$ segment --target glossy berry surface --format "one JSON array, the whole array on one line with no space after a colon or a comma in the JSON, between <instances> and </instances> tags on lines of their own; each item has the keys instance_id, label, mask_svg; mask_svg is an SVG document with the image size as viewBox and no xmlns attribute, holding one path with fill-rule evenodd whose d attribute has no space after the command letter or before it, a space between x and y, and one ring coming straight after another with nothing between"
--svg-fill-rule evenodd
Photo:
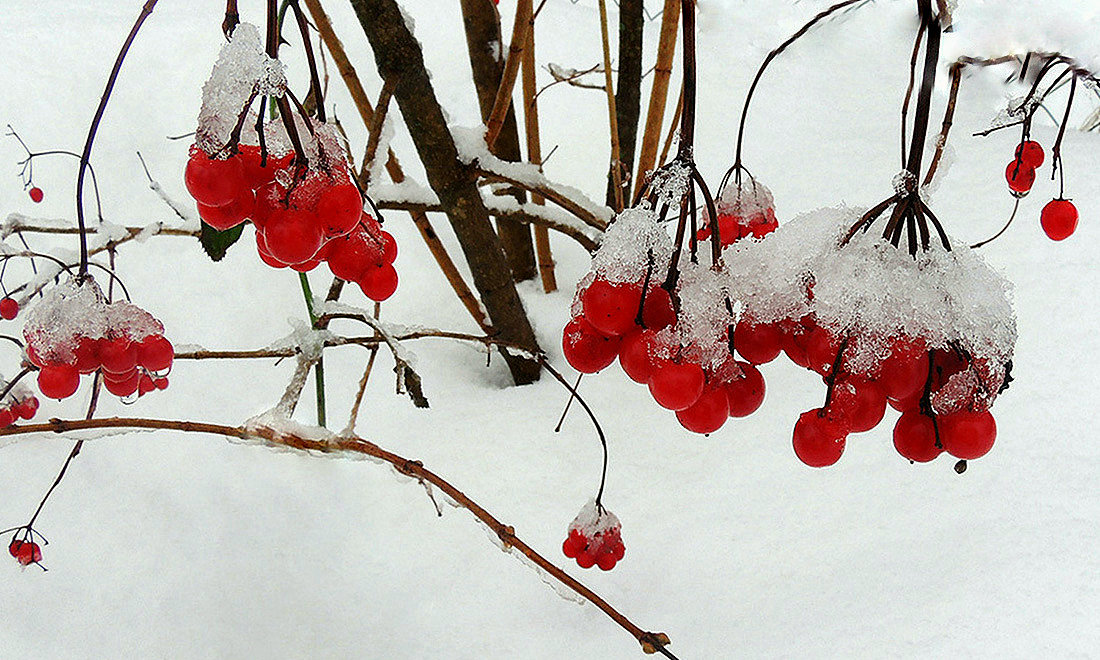
<instances>
[{"instance_id":1,"label":"glossy berry surface","mask_svg":"<svg viewBox=\"0 0 1100 660\"><path fill-rule=\"evenodd\" d=\"M1042 165L1045 159L1045 154L1043 148L1038 142L1032 141L1027 141L1020 144L1016 149L1015 156L1023 165L1032 169L1037 169Z\"/></svg>"},{"instance_id":2,"label":"glossy berry surface","mask_svg":"<svg viewBox=\"0 0 1100 660\"><path fill-rule=\"evenodd\" d=\"M1040 218L1043 230L1051 240L1058 241L1064 240L1075 232L1078 221L1078 212L1074 204L1068 200L1062 199L1056 199L1047 203L1042 210Z\"/></svg>"},{"instance_id":3,"label":"glossy berry surface","mask_svg":"<svg viewBox=\"0 0 1100 660\"><path fill-rule=\"evenodd\" d=\"M911 461L924 463L933 460L943 452L942 448L936 446L936 435L933 420L929 417L917 411L907 411L896 422L893 433L893 440L895 448L901 456Z\"/></svg>"},{"instance_id":4,"label":"glossy berry surface","mask_svg":"<svg viewBox=\"0 0 1100 660\"><path fill-rule=\"evenodd\" d=\"M844 451L846 440L845 430L837 423L820 414L822 409L815 409L802 413L794 428L793 439L794 451L801 461L810 467L825 467L835 464L840 458Z\"/></svg>"},{"instance_id":5,"label":"glossy berry surface","mask_svg":"<svg viewBox=\"0 0 1100 660\"><path fill-rule=\"evenodd\" d=\"M996 436L996 425L992 414L988 411L977 413L963 411L949 415L940 416L937 420L941 442L946 451L957 458L970 460L984 456L993 446Z\"/></svg>"},{"instance_id":6,"label":"glossy berry surface","mask_svg":"<svg viewBox=\"0 0 1100 660\"><path fill-rule=\"evenodd\" d=\"M1036 178L1036 172L1034 168L1028 167L1019 161L1013 160L1007 165L1005 175L1010 191L1017 197L1023 197L1031 190Z\"/></svg>"}]
</instances>

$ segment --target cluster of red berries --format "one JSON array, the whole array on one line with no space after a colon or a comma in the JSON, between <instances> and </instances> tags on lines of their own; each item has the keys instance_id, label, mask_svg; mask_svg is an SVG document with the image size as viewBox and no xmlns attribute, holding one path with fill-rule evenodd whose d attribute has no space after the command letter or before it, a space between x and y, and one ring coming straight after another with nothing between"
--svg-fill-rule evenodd
<instances>
[{"instance_id":1,"label":"cluster of red berries","mask_svg":"<svg viewBox=\"0 0 1100 660\"><path fill-rule=\"evenodd\" d=\"M174 360L174 347L163 335L163 325L148 312L126 301L107 302L95 284L89 280L81 284L73 283L55 288L32 311L24 330L28 360L39 368L37 379L39 389L45 397L61 400L70 396L78 390L81 374L102 373L104 386L109 392L122 398L143 395L155 389L165 389L168 385L167 375Z\"/></svg>"},{"instance_id":2,"label":"cluster of red berries","mask_svg":"<svg viewBox=\"0 0 1100 660\"><path fill-rule=\"evenodd\" d=\"M33 418L37 411L39 406L39 401L34 395L28 395L18 399L15 399L0 406L0 428L4 428L13 424L20 419L29 420Z\"/></svg>"},{"instance_id":3,"label":"cluster of red berries","mask_svg":"<svg viewBox=\"0 0 1100 660\"><path fill-rule=\"evenodd\" d=\"M996 428L989 407L1007 379L1005 371L993 367L987 360L973 359L956 347L928 349L922 340L899 336L892 341L889 355L867 371L852 368L846 358L860 337L852 333L843 337L817 324L810 315L795 323L761 324L751 327L756 345L749 350L771 355L783 350L792 361L823 376L828 388L825 406L802 413L794 427L793 444L797 457L812 468L835 464L843 454L848 434L872 430L883 420L887 404L902 413L894 428L894 446L903 457L916 462L929 462L945 451L959 459L976 459L987 453L994 443ZM734 338L743 336L740 324Z\"/></svg>"},{"instance_id":4,"label":"cluster of red berries","mask_svg":"<svg viewBox=\"0 0 1100 660\"><path fill-rule=\"evenodd\" d=\"M724 248L744 238L753 237L759 239L774 231L778 226L772 194L768 189L753 178L745 185L729 186L722 191L716 201L716 212L720 243ZM711 234L709 219L706 219L702 228L697 231L696 237L699 242L709 239Z\"/></svg>"},{"instance_id":5,"label":"cluster of red berries","mask_svg":"<svg viewBox=\"0 0 1100 660\"><path fill-rule=\"evenodd\" d=\"M590 568L594 565L605 571L611 570L625 555L625 548L621 536L621 525L617 517L600 506L590 503L581 512L569 527L568 535L561 548L566 557L574 559L581 568Z\"/></svg>"},{"instance_id":6,"label":"cluster of red berries","mask_svg":"<svg viewBox=\"0 0 1100 660\"><path fill-rule=\"evenodd\" d=\"M308 272L325 260L336 277L357 283L366 295L376 301L386 300L397 288L398 278L393 263L397 255L397 245L392 235L382 230L378 222L364 211L364 201L343 160L331 159L323 169L294 168L295 152L263 158L258 146L241 144L237 153L225 158L212 157L194 145L185 172L185 185L198 205L199 214L208 225L219 230L230 229L250 219L255 226L259 257L270 266Z\"/></svg>"},{"instance_id":7,"label":"cluster of red berries","mask_svg":"<svg viewBox=\"0 0 1100 660\"><path fill-rule=\"evenodd\" d=\"M9 554L21 565L25 567L33 564L37 564L41 561L43 557L40 545L34 541L13 539L9 545Z\"/></svg>"},{"instance_id":8,"label":"cluster of red berries","mask_svg":"<svg viewBox=\"0 0 1100 660\"><path fill-rule=\"evenodd\" d=\"M7 320L12 320L16 318L20 310L19 302L9 296L6 296L0 300L0 318Z\"/></svg>"},{"instance_id":9,"label":"cluster of red berries","mask_svg":"<svg viewBox=\"0 0 1100 660\"><path fill-rule=\"evenodd\" d=\"M1017 146L1015 158L1006 167L1006 177L1011 193L1017 197L1027 196L1035 181L1037 168L1041 166L1046 157L1040 143L1028 140ZM1040 218L1041 227L1050 239L1056 241L1064 240L1075 232L1078 221L1078 212L1074 204L1069 200L1059 197L1048 202L1041 211Z\"/></svg>"}]
</instances>

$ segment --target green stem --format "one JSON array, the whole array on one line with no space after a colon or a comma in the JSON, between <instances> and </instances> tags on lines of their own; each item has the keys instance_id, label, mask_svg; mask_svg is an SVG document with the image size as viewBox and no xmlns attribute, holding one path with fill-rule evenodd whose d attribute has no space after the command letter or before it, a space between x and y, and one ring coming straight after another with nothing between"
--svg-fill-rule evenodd
<instances>
[{"instance_id":1,"label":"green stem","mask_svg":"<svg viewBox=\"0 0 1100 660\"><path fill-rule=\"evenodd\" d=\"M315 379L317 422L318 426L326 427L326 412L323 356L317 362L314 369ZM311 326L316 329L318 321L314 308L314 300L307 274L303 272L298 274Z\"/></svg>"}]
</instances>

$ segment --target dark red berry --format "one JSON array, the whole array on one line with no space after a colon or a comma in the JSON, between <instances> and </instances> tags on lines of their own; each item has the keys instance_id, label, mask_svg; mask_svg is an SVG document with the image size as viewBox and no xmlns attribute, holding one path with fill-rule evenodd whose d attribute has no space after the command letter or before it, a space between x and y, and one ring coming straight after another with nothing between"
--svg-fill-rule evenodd
<instances>
[{"instance_id":1,"label":"dark red berry","mask_svg":"<svg viewBox=\"0 0 1100 660\"><path fill-rule=\"evenodd\" d=\"M737 363L741 368L743 377L726 384L725 388L728 400L730 417L745 417L756 411L764 400L766 391L764 378L758 369L750 364L739 362Z\"/></svg>"},{"instance_id":2,"label":"dark red berry","mask_svg":"<svg viewBox=\"0 0 1100 660\"><path fill-rule=\"evenodd\" d=\"M32 541L13 540L9 546L9 552L14 559L22 566L27 566L31 564L40 562L42 558L42 554L40 546L36 543Z\"/></svg>"},{"instance_id":3,"label":"dark red berry","mask_svg":"<svg viewBox=\"0 0 1100 660\"><path fill-rule=\"evenodd\" d=\"M566 359L573 368L582 373L596 373L611 364L617 357L621 339L617 337L608 337L598 332L583 316L572 319L563 329L563 351Z\"/></svg>"},{"instance_id":4,"label":"dark red berry","mask_svg":"<svg viewBox=\"0 0 1100 660\"><path fill-rule=\"evenodd\" d=\"M794 451L801 461L810 467L823 467L835 464L843 453L846 442L846 431L837 423L820 414L822 409L815 409L802 413L794 428L793 439Z\"/></svg>"},{"instance_id":5,"label":"dark red berry","mask_svg":"<svg viewBox=\"0 0 1100 660\"><path fill-rule=\"evenodd\" d=\"M17 317L20 308L18 302L14 299L10 297L5 297L0 300L0 317L6 320L11 320Z\"/></svg>"},{"instance_id":6,"label":"dark red berry","mask_svg":"<svg viewBox=\"0 0 1100 660\"><path fill-rule=\"evenodd\" d=\"M39 203L43 200L44 196L43 192L40 188L36 187L32 187L28 192L31 199L34 203Z\"/></svg>"},{"instance_id":7,"label":"dark red berry","mask_svg":"<svg viewBox=\"0 0 1100 660\"><path fill-rule=\"evenodd\" d=\"M591 283L581 296L585 318L599 331L607 335L622 336L635 327L635 321L641 301L641 289L638 285L624 284L613 284L600 278Z\"/></svg>"}]
</instances>

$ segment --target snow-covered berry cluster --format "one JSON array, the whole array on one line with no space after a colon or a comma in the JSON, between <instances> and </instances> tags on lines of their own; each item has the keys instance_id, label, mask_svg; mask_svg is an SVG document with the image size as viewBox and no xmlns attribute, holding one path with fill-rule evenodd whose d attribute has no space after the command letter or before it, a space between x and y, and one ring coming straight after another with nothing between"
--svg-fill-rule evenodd
<instances>
[{"instance_id":1,"label":"snow-covered berry cluster","mask_svg":"<svg viewBox=\"0 0 1100 660\"><path fill-rule=\"evenodd\" d=\"M40 392L48 398L63 399L75 393L79 386L81 375L101 372L105 388L114 395L124 398L143 395L155 389L164 389L169 384L166 377L174 358L174 347L165 337L162 323L146 311L127 301L109 302L92 279L67 281L49 290L30 312L24 330L28 360L39 368L37 379Z\"/></svg>"},{"instance_id":2,"label":"snow-covered berry cluster","mask_svg":"<svg viewBox=\"0 0 1100 660\"><path fill-rule=\"evenodd\" d=\"M625 555L625 548L621 536L621 523L616 516L594 501L590 501L580 512L569 526L568 535L562 547L565 556L575 560L581 568L590 568L594 565L605 571L611 570Z\"/></svg>"},{"instance_id":3,"label":"snow-covered berry cluster","mask_svg":"<svg viewBox=\"0 0 1100 660\"><path fill-rule=\"evenodd\" d=\"M723 247L731 245L741 239L750 237L762 238L776 229L779 225L775 212L774 198L770 190L754 178L748 177L747 182L727 185L721 190L715 203L720 242ZM709 239L711 232L709 219L704 215L703 226L697 232L696 237L699 242Z\"/></svg>"}]
</instances>

